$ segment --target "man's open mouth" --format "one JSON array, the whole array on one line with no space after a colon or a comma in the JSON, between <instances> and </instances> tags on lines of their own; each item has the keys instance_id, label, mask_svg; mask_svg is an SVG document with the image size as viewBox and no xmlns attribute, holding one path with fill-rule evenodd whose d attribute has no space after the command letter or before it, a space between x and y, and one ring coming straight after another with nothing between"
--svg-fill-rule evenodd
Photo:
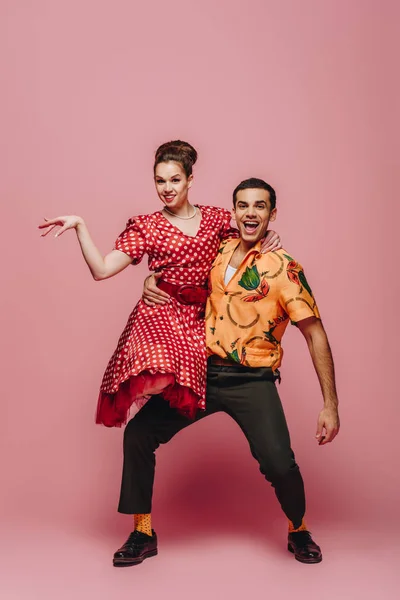
<instances>
[{"instance_id":1,"label":"man's open mouth","mask_svg":"<svg viewBox=\"0 0 400 600\"><path fill-rule=\"evenodd\" d=\"M256 230L259 224L258 222L252 221L244 221L243 224L246 232L250 234L253 234Z\"/></svg>"}]
</instances>

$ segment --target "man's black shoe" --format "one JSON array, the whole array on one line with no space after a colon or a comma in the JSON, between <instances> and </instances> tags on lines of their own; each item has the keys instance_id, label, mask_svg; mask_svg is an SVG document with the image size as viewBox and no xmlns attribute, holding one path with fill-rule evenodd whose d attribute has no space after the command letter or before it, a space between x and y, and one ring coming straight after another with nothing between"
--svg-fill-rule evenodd
<instances>
[{"instance_id":1,"label":"man's black shoe","mask_svg":"<svg viewBox=\"0 0 400 600\"><path fill-rule=\"evenodd\" d=\"M310 532L306 531L299 531L297 532L293 532L288 534L288 550L293 553L298 561L309 564L322 562L322 555L320 547L312 540Z\"/></svg>"},{"instance_id":2,"label":"man's black shoe","mask_svg":"<svg viewBox=\"0 0 400 600\"><path fill-rule=\"evenodd\" d=\"M115 552L113 559L113 566L118 567L132 566L142 563L144 559L157 555L157 538L156 533L152 529L152 537L136 530L129 535L129 537L123 546Z\"/></svg>"}]
</instances>

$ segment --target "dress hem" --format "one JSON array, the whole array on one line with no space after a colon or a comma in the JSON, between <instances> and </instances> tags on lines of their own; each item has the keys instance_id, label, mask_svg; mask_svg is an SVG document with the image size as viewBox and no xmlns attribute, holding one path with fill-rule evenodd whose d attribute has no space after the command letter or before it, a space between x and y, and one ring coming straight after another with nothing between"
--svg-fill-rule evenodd
<instances>
[{"instance_id":1,"label":"dress hem","mask_svg":"<svg viewBox=\"0 0 400 600\"><path fill-rule=\"evenodd\" d=\"M144 405L149 397L153 395L160 395L174 408L181 414L192 420L194 420L201 397L190 388L177 382L175 374L158 372L143 371L136 375L132 375L126 380L120 383L118 390L112 394L101 390L99 394L96 416L96 423L105 425L107 427L119 427L127 423L132 404L143 398L145 402L140 402L140 408Z\"/></svg>"}]
</instances>

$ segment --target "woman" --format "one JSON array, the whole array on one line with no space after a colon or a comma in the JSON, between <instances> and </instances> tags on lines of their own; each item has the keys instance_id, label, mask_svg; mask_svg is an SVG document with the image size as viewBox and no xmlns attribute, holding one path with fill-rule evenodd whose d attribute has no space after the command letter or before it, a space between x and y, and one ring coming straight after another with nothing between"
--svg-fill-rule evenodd
<instances>
[{"instance_id":1,"label":"woman","mask_svg":"<svg viewBox=\"0 0 400 600\"><path fill-rule=\"evenodd\" d=\"M38 228L47 228L46 235L57 226L61 227L56 237L70 229L75 229L84 258L95 280L103 280L115 275L131 264L138 264L146 252L149 257L149 268L162 276L157 285L171 298L166 305L148 306L140 300L131 314L104 375L99 397L96 422L112 427L126 423L129 410L134 401L139 408L152 395L159 394L181 413L193 418L198 408L205 409L206 357L204 335L204 309L207 292L207 276L222 240L238 234L230 226L231 214L228 210L209 206L190 205L188 195L193 179L192 169L197 159L197 151L189 144L179 140L160 145L155 156L154 175L157 192L164 208L152 214L131 218L116 241L114 250L103 258L93 242L83 219L77 216L65 216L45 221ZM281 248L279 237L270 231L263 245L263 251Z\"/></svg>"}]
</instances>

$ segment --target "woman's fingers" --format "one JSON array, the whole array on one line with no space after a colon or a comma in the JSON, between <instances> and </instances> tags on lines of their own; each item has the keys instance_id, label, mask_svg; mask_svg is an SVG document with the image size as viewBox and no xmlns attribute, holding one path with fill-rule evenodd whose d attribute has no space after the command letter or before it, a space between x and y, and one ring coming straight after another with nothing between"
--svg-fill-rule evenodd
<instances>
[{"instance_id":1,"label":"woman's fingers","mask_svg":"<svg viewBox=\"0 0 400 600\"><path fill-rule=\"evenodd\" d=\"M41 229L46 229L46 231L40 235L42 236L40 237L44 237L48 235L55 227L59 226L63 226L65 222L59 217L54 219L48 220L50 219L45 218L43 223L39 224L38 228Z\"/></svg>"},{"instance_id":2,"label":"woman's fingers","mask_svg":"<svg viewBox=\"0 0 400 600\"><path fill-rule=\"evenodd\" d=\"M41 237L44 237L48 235L57 225L51 225L45 232L41 234Z\"/></svg>"},{"instance_id":3,"label":"woman's fingers","mask_svg":"<svg viewBox=\"0 0 400 600\"><path fill-rule=\"evenodd\" d=\"M271 243L270 247L270 251L276 251L282 248L282 246L279 236L278 238L275 242Z\"/></svg>"},{"instance_id":4,"label":"woman's fingers","mask_svg":"<svg viewBox=\"0 0 400 600\"><path fill-rule=\"evenodd\" d=\"M274 231L272 230L267 232L267 234L262 243L261 251L265 253L281 249L282 247L280 236Z\"/></svg>"},{"instance_id":5,"label":"woman's fingers","mask_svg":"<svg viewBox=\"0 0 400 600\"><path fill-rule=\"evenodd\" d=\"M60 227L60 228L55 235L55 237L59 237L61 235L66 231L76 226L76 217L59 217L50 220L45 218L43 223L38 226L39 229L45 229L47 230L42 234L42 238L47 235L56 227Z\"/></svg>"},{"instance_id":6,"label":"woman's fingers","mask_svg":"<svg viewBox=\"0 0 400 600\"><path fill-rule=\"evenodd\" d=\"M38 228L45 228L51 225L58 225L62 226L64 224L64 220L63 220L59 217L51 220L45 218L44 221L46 222L39 224Z\"/></svg>"},{"instance_id":7,"label":"woman's fingers","mask_svg":"<svg viewBox=\"0 0 400 600\"><path fill-rule=\"evenodd\" d=\"M59 229L55 235L55 237L59 237L61 235L67 230L71 228L70 226L65 225Z\"/></svg>"}]
</instances>

